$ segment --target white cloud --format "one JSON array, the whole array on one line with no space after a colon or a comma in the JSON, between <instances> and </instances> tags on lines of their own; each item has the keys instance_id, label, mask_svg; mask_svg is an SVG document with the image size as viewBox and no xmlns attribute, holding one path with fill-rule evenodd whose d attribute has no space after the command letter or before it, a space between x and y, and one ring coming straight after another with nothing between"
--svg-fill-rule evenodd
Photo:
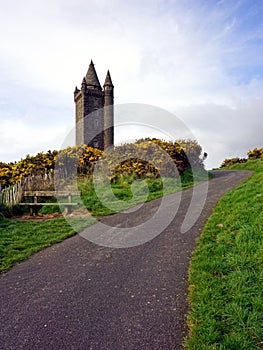
<instances>
[{"instance_id":1,"label":"white cloud","mask_svg":"<svg viewBox=\"0 0 263 350\"><path fill-rule=\"evenodd\" d=\"M216 105L216 104L185 107L178 109L178 114L185 122L202 145L204 150L208 153L207 166L210 168L219 166L225 158L229 158L236 157L245 158L248 151L256 147L262 147L262 126L263 104L263 99L249 98L239 102L234 108L223 105Z\"/></svg>"},{"instance_id":2,"label":"white cloud","mask_svg":"<svg viewBox=\"0 0 263 350\"><path fill-rule=\"evenodd\" d=\"M16 119L11 121L6 121L2 123L0 134L1 142L0 157L1 161L16 161L28 154L35 154L42 151L48 151L50 148L50 144L55 146L51 149L56 149L60 147L60 143L58 140L65 135L66 129L58 130L47 127L45 128L37 126L19 119ZM16 156L14 159L14 155Z\"/></svg>"}]
</instances>

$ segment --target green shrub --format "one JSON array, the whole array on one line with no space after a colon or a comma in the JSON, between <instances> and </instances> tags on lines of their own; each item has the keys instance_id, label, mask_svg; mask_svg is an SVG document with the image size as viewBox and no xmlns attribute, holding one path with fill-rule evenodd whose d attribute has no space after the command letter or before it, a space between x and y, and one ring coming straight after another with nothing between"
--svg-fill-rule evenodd
<instances>
[{"instance_id":1,"label":"green shrub","mask_svg":"<svg viewBox=\"0 0 263 350\"><path fill-rule=\"evenodd\" d=\"M12 217L12 212L11 208L10 208L3 204L0 204L0 217L3 217L8 218Z\"/></svg>"},{"instance_id":2,"label":"green shrub","mask_svg":"<svg viewBox=\"0 0 263 350\"><path fill-rule=\"evenodd\" d=\"M11 210L12 211L12 215L15 216L21 216L25 213L27 209L24 207L18 205L14 205Z\"/></svg>"},{"instance_id":3,"label":"green shrub","mask_svg":"<svg viewBox=\"0 0 263 350\"><path fill-rule=\"evenodd\" d=\"M40 214L46 214L61 213L61 210L59 205L56 205L52 206L45 206L41 207L41 209L39 211Z\"/></svg>"}]
</instances>

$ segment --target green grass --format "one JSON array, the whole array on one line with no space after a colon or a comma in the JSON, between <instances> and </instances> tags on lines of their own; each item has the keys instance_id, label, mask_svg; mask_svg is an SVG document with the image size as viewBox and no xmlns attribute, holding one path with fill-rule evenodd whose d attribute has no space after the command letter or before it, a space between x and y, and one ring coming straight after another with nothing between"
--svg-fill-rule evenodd
<instances>
[{"instance_id":1,"label":"green grass","mask_svg":"<svg viewBox=\"0 0 263 350\"><path fill-rule=\"evenodd\" d=\"M76 228L81 229L90 225L96 221L94 218L84 219L69 219L73 221L75 231L65 219L58 219L34 222L35 221L30 221L8 220L0 216L0 272L4 272L16 264L24 260L34 253L46 247L50 246L63 240L68 237L73 236L76 232Z\"/></svg>"},{"instance_id":2,"label":"green grass","mask_svg":"<svg viewBox=\"0 0 263 350\"><path fill-rule=\"evenodd\" d=\"M85 179L79 182L79 189L81 190L83 203L86 208L92 212L92 215L109 215L132 207L137 204L152 200L190 187L194 185L193 182L192 172L188 170L183 173L180 179L172 178L156 178L150 177L142 179L137 179L131 176L122 177L117 181L109 186L102 181L99 185L99 192L102 194L99 197L94 189L92 178ZM208 179L209 174L207 172L195 170L195 184ZM115 198L111 197L113 192Z\"/></svg>"},{"instance_id":3,"label":"green grass","mask_svg":"<svg viewBox=\"0 0 263 350\"><path fill-rule=\"evenodd\" d=\"M188 316L188 322L190 329L190 335L185 343L186 349L191 350L213 349L238 350L244 350L263 349L263 216L263 160L259 159L242 164L237 164L227 169L242 169L253 170L254 174L235 189L231 191L222 198L214 210L213 214L209 219L200 237L190 265L189 276L190 286L189 299L191 307L191 311Z\"/></svg>"}]
</instances>

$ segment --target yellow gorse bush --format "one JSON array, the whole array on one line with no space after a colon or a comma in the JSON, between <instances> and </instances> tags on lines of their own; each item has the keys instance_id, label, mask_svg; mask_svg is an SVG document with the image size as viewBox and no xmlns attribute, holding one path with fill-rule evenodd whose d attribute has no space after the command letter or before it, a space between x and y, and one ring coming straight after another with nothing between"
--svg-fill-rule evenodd
<instances>
[{"instance_id":1,"label":"yellow gorse bush","mask_svg":"<svg viewBox=\"0 0 263 350\"><path fill-rule=\"evenodd\" d=\"M254 149L247 152L247 159L243 158L238 158L238 157L226 159L223 161L220 167L228 167L237 163L244 163L248 161L246 160L253 160L263 158L263 148L254 148Z\"/></svg>"},{"instance_id":2,"label":"yellow gorse bush","mask_svg":"<svg viewBox=\"0 0 263 350\"><path fill-rule=\"evenodd\" d=\"M247 153L248 159L254 159L263 158L263 148L255 148Z\"/></svg>"},{"instance_id":3,"label":"yellow gorse bush","mask_svg":"<svg viewBox=\"0 0 263 350\"><path fill-rule=\"evenodd\" d=\"M59 151L56 150L45 153L41 152L34 156L27 155L24 159L14 163L0 163L0 183L3 187L14 184L18 182L29 175L47 173L56 168L58 171L65 172L65 176L75 173L86 175L93 174L96 162L100 159L101 166L105 165L110 176L113 180L119 175L128 175L132 174L139 177L147 175L158 177L160 172L166 176L174 175L174 164L180 174L189 167L203 167L203 163L201 158L201 147L196 141L190 140L166 141L154 138L139 139L134 143L125 144L115 147L108 152L104 152L98 149L85 145L69 147Z\"/></svg>"}]
</instances>

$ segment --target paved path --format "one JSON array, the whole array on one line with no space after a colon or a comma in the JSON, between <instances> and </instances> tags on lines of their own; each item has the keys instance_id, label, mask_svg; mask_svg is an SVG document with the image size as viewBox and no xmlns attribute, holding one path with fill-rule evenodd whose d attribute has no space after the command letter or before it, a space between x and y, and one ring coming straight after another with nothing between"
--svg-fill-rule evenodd
<instances>
[{"instance_id":1,"label":"paved path","mask_svg":"<svg viewBox=\"0 0 263 350\"><path fill-rule=\"evenodd\" d=\"M187 271L190 258L195 245L195 240L220 197L230 189L234 187L250 174L245 171L227 171L225 172L216 172L216 177L210 181L207 199L199 219L191 229L184 234L180 233L180 228L192 196L192 189L183 191L179 209L173 221L161 234L147 243L134 247L117 249L103 247L90 242L78 235L34 255L28 260L0 276L0 306L1 310L0 339L0 349L7 350L43 350L65 350L70 349L77 350L166 349L182 349L182 339L187 333L185 318L188 307L186 300L187 292ZM144 220L154 213L161 202L157 200L146 204L140 210L140 215L136 212L127 214L128 219L124 220L124 214L119 214L103 219L106 225L129 227L130 223L134 225L140 220ZM177 194L169 196L169 204L165 211L173 209L172 204ZM96 225L89 229L95 230Z\"/></svg>"}]
</instances>

